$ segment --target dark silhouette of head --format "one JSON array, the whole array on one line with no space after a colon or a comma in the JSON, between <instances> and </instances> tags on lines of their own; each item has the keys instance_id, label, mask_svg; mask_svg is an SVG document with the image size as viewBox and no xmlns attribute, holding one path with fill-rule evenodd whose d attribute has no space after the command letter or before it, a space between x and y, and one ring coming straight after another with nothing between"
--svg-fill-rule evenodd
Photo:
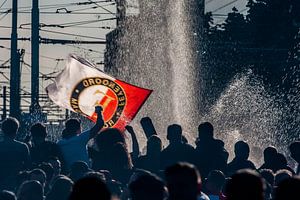
<instances>
[{"instance_id":1,"label":"dark silhouette of head","mask_svg":"<svg viewBox=\"0 0 300 200\"><path fill-rule=\"evenodd\" d=\"M52 179L54 175L54 169L51 164L47 163L43 163L39 165L38 168L44 171L42 172L45 172L46 176L46 182L49 183Z\"/></svg>"},{"instance_id":2,"label":"dark silhouette of head","mask_svg":"<svg viewBox=\"0 0 300 200\"><path fill-rule=\"evenodd\" d=\"M180 125L176 124L171 124L173 125L169 125L167 131L167 139L168 139L170 143L182 143L182 127Z\"/></svg>"},{"instance_id":3,"label":"dark silhouette of head","mask_svg":"<svg viewBox=\"0 0 300 200\"><path fill-rule=\"evenodd\" d=\"M196 200L201 191L200 189L201 187L201 178L199 173L195 166L191 164L187 163L178 163L174 165L169 167L165 170L165 176L169 193L169 199L172 200Z\"/></svg>"},{"instance_id":4,"label":"dark silhouette of head","mask_svg":"<svg viewBox=\"0 0 300 200\"><path fill-rule=\"evenodd\" d=\"M97 171L98 172L94 171L90 171L86 173L85 172L84 177L95 177L99 178L104 182L106 182L106 179L105 174L102 173Z\"/></svg>"},{"instance_id":5,"label":"dark silhouette of head","mask_svg":"<svg viewBox=\"0 0 300 200\"><path fill-rule=\"evenodd\" d=\"M277 149L275 148L276 147L270 146L266 148L265 149L263 153L264 155L264 162L267 164L269 164L273 162L275 157L276 157L277 153Z\"/></svg>"},{"instance_id":6,"label":"dark silhouette of head","mask_svg":"<svg viewBox=\"0 0 300 200\"><path fill-rule=\"evenodd\" d=\"M111 149L113 145L119 142L124 143L125 145L125 140L124 135L117 129L113 128L109 128L99 132L101 133L96 136L96 143L99 149Z\"/></svg>"},{"instance_id":7,"label":"dark silhouette of head","mask_svg":"<svg viewBox=\"0 0 300 200\"><path fill-rule=\"evenodd\" d=\"M108 188L104 182L100 179L96 177L85 177L81 179L80 179L73 185L73 189L70 196L69 200L88 200L86 199L93 200L110 200L111 198L111 194Z\"/></svg>"},{"instance_id":8,"label":"dark silhouette of head","mask_svg":"<svg viewBox=\"0 0 300 200\"><path fill-rule=\"evenodd\" d=\"M205 188L210 192L214 194L217 194L221 192L226 180L225 177L225 176L222 171L216 170L214 170L209 173L206 181Z\"/></svg>"},{"instance_id":9,"label":"dark silhouette of head","mask_svg":"<svg viewBox=\"0 0 300 200\"><path fill-rule=\"evenodd\" d=\"M61 172L61 164L60 160L56 157L51 157L48 161L49 165L50 163L51 165L52 166L54 171L54 175L59 175Z\"/></svg>"},{"instance_id":10,"label":"dark silhouette of head","mask_svg":"<svg viewBox=\"0 0 300 200\"><path fill-rule=\"evenodd\" d=\"M286 169L280 169L282 170L278 170L275 175L274 180L274 186L277 186L284 180L292 177L293 173L292 175L292 172Z\"/></svg>"},{"instance_id":11,"label":"dark silhouette of head","mask_svg":"<svg viewBox=\"0 0 300 200\"><path fill-rule=\"evenodd\" d=\"M89 167L88 167L87 163L86 163L83 161L78 161L72 164L69 177L75 182L76 181L83 177L86 173L90 171Z\"/></svg>"},{"instance_id":12,"label":"dark silhouette of head","mask_svg":"<svg viewBox=\"0 0 300 200\"><path fill-rule=\"evenodd\" d=\"M237 143L236 141L234 148L235 156L240 159L247 160L249 156L250 150L249 146L246 142L242 141L238 141Z\"/></svg>"},{"instance_id":13,"label":"dark silhouette of head","mask_svg":"<svg viewBox=\"0 0 300 200\"><path fill-rule=\"evenodd\" d=\"M165 186L162 180L156 176L152 174L144 174L144 175L137 177L137 179L133 181L129 184L130 195L132 200L161 200L165 199L166 193Z\"/></svg>"},{"instance_id":14,"label":"dark silhouette of head","mask_svg":"<svg viewBox=\"0 0 300 200\"><path fill-rule=\"evenodd\" d=\"M162 148L163 148L161 139L156 135L152 135L152 137L151 135L147 141L147 155L156 155L160 154L161 150L162 152Z\"/></svg>"},{"instance_id":15,"label":"dark silhouette of head","mask_svg":"<svg viewBox=\"0 0 300 200\"><path fill-rule=\"evenodd\" d=\"M213 138L214 134L214 128L212 124L208 122L203 122L205 123L201 123L198 127L198 138L203 140L208 140Z\"/></svg>"},{"instance_id":16,"label":"dark silhouette of head","mask_svg":"<svg viewBox=\"0 0 300 200\"><path fill-rule=\"evenodd\" d=\"M39 182L44 188L46 181L46 174L43 170L39 169L34 169L30 172L29 176L30 174L30 180L34 180L39 181Z\"/></svg>"},{"instance_id":17,"label":"dark silhouette of head","mask_svg":"<svg viewBox=\"0 0 300 200\"><path fill-rule=\"evenodd\" d=\"M75 118L70 118L72 119L68 119L65 123L65 130L67 134L72 134L72 135L76 134L75 135L80 133L81 131L81 122L80 120Z\"/></svg>"},{"instance_id":18,"label":"dark silhouette of head","mask_svg":"<svg viewBox=\"0 0 300 200\"><path fill-rule=\"evenodd\" d=\"M282 200L293 199L297 198L297 196L299 197L300 179L300 177L299 176L295 176L286 179L279 183L278 187L275 189L274 200Z\"/></svg>"},{"instance_id":19,"label":"dark silhouette of head","mask_svg":"<svg viewBox=\"0 0 300 200\"><path fill-rule=\"evenodd\" d=\"M56 179L52 185L51 189L46 196L46 199L44 200L59 200L57 199L63 200L67 200L69 196L70 195L72 190L73 182L72 180L65 176L64 176Z\"/></svg>"},{"instance_id":20,"label":"dark silhouette of head","mask_svg":"<svg viewBox=\"0 0 300 200\"><path fill-rule=\"evenodd\" d=\"M3 190L0 192L0 200L17 200L17 199L14 193L9 191Z\"/></svg>"},{"instance_id":21,"label":"dark silhouette of head","mask_svg":"<svg viewBox=\"0 0 300 200\"><path fill-rule=\"evenodd\" d=\"M273 171L269 169L263 169L259 171L260 174L272 187L274 183L274 179L275 177Z\"/></svg>"},{"instance_id":22,"label":"dark silhouette of head","mask_svg":"<svg viewBox=\"0 0 300 200\"><path fill-rule=\"evenodd\" d=\"M30 129L30 131L32 138L34 144L39 144L44 141L45 141L45 139L47 135L47 130L44 124L40 123L35 123L37 124L32 125Z\"/></svg>"},{"instance_id":23,"label":"dark silhouette of head","mask_svg":"<svg viewBox=\"0 0 300 200\"><path fill-rule=\"evenodd\" d=\"M287 160L285 156L281 153L277 153L275 159L275 165L277 168L277 170L281 169L285 169L287 166Z\"/></svg>"},{"instance_id":24,"label":"dark silhouette of head","mask_svg":"<svg viewBox=\"0 0 300 200\"><path fill-rule=\"evenodd\" d=\"M39 183L41 182L34 180L30 180L32 181L25 181L20 187L18 191L17 199L20 200L43 200L44 197L42 196L44 195L43 186Z\"/></svg>"},{"instance_id":25,"label":"dark silhouette of head","mask_svg":"<svg viewBox=\"0 0 300 200\"><path fill-rule=\"evenodd\" d=\"M240 170L235 174L234 174L228 182L225 188L225 193L227 197L227 200L254 200L252 199L259 200L263 200L264 198L264 190L265 186L264 185L263 180L258 173L252 170Z\"/></svg>"},{"instance_id":26,"label":"dark silhouette of head","mask_svg":"<svg viewBox=\"0 0 300 200\"><path fill-rule=\"evenodd\" d=\"M293 142L289 147L291 157L298 163L300 163L300 141L295 141L297 142Z\"/></svg>"},{"instance_id":27,"label":"dark silhouette of head","mask_svg":"<svg viewBox=\"0 0 300 200\"><path fill-rule=\"evenodd\" d=\"M10 138L14 139L16 137L18 129L19 129L19 122L16 118L10 117L6 119L2 122L1 128L4 135Z\"/></svg>"}]
</instances>

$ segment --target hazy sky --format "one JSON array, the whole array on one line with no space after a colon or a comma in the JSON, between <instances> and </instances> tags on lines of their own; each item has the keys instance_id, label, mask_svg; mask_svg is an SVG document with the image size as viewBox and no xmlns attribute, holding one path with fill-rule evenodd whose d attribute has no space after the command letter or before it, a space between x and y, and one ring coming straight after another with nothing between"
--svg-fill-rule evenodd
<instances>
[{"instance_id":1,"label":"hazy sky","mask_svg":"<svg viewBox=\"0 0 300 200\"><path fill-rule=\"evenodd\" d=\"M40 0L40 23L49 24L59 24L82 21L111 18L115 17L114 14L110 14L109 11L115 14L115 6L110 4L113 2L98 3L98 8L96 4L84 5L71 5L69 3L87 2L89 0ZM103 62L103 53L105 45L96 44L92 45L64 45L40 44L40 71L46 74L61 70L64 66L64 61L56 61L57 58L64 59L68 54L73 52L86 57L95 63ZM83 35L81 36L73 36L54 33L50 33L41 31L39 36L46 38L66 39L75 40L96 40L96 38L103 39L105 38L105 34L111 30L99 28L104 26L114 28L116 23L114 19L109 21L99 22L81 25L76 27L61 28L47 27L40 28L46 30L55 31L79 35ZM247 0L206 0L206 11L213 11L214 14L222 14L226 15L232 8L234 6L240 10L244 10ZM0 37L10 37L11 31L10 29L4 27L11 27L11 13L5 14L8 9L12 7L12 0L0 0L0 23ZM19 12L23 12L18 14L18 26L31 22L30 8L31 6L31 0L19 0ZM30 91L30 68L24 65L22 67L22 81L21 86L25 91ZM29 41L18 41L18 49L25 49L24 61L30 65L31 59L30 54L31 50ZM10 58L10 51L4 48L0 48L0 65ZM30 37L30 30L18 29L18 37ZM64 8L64 7L71 11L71 14L59 14L55 13L58 8ZM44 88L49 84L49 80L40 80L40 91L44 93ZM10 41L6 41L0 40L0 46L10 47ZM0 73L0 86L7 80ZM9 69L0 69L8 78L9 76ZM216 22L221 22L224 18L223 16L214 18ZM73 14L73 13L90 13L92 14ZM93 38L86 38L82 36L95 37ZM23 28L30 28L30 25L28 25ZM56 6L44 6L46 5L58 5ZM51 14L43 13L44 12L51 12ZM2 105L2 98L0 101L0 105ZM85 50L87 49L92 49L93 51ZM2 87L0 88L0 92L2 92ZM68 4L70 5L61 5L63 4ZM25 103L23 99L22 103ZM99 5L104 7L99 7Z\"/></svg>"}]
</instances>

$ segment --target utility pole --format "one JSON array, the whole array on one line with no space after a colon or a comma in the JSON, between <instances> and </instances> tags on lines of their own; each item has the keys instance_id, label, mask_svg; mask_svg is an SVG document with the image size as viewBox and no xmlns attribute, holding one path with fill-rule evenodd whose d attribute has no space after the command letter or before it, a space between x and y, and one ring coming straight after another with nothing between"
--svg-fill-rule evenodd
<instances>
[{"instance_id":1,"label":"utility pole","mask_svg":"<svg viewBox=\"0 0 300 200\"><path fill-rule=\"evenodd\" d=\"M38 0L32 0L32 6L31 27L31 77L31 100L30 113L39 113L40 111L39 98L39 4Z\"/></svg>"},{"instance_id":2,"label":"utility pole","mask_svg":"<svg viewBox=\"0 0 300 200\"><path fill-rule=\"evenodd\" d=\"M11 43L11 58L10 79L10 116L14 117L20 120L21 113L20 106L20 56L17 47L18 38L17 31L17 25L18 5L18 0L13 0L12 5L12 22Z\"/></svg>"},{"instance_id":3,"label":"utility pole","mask_svg":"<svg viewBox=\"0 0 300 200\"><path fill-rule=\"evenodd\" d=\"M3 86L3 109L2 118L2 122L5 118L6 120L7 114L6 99L7 99L6 92L6 86Z\"/></svg>"},{"instance_id":4,"label":"utility pole","mask_svg":"<svg viewBox=\"0 0 300 200\"><path fill-rule=\"evenodd\" d=\"M124 0L116 0L117 12L117 27L124 26L124 22L126 18L126 1Z\"/></svg>"}]
</instances>

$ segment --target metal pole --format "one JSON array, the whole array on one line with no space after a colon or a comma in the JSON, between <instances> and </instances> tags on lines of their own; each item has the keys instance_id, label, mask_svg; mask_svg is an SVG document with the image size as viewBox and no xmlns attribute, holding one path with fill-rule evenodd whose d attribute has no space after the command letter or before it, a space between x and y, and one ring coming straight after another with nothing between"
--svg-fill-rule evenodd
<instances>
[{"instance_id":1,"label":"metal pole","mask_svg":"<svg viewBox=\"0 0 300 200\"><path fill-rule=\"evenodd\" d=\"M12 5L12 22L11 43L11 59L10 80L10 116L20 119L20 63L19 58L20 58L17 47L18 36L17 33L17 24L18 4L18 0L13 0Z\"/></svg>"},{"instance_id":2,"label":"metal pole","mask_svg":"<svg viewBox=\"0 0 300 200\"><path fill-rule=\"evenodd\" d=\"M30 112L32 113L36 113L40 111L39 100L39 4L38 0L33 0L32 2L32 6L31 31L31 68L31 97L31 101Z\"/></svg>"},{"instance_id":3,"label":"metal pole","mask_svg":"<svg viewBox=\"0 0 300 200\"><path fill-rule=\"evenodd\" d=\"M7 107L6 102L7 98L6 93L6 86L3 86L3 107L2 120L6 119L7 115L7 108L6 105Z\"/></svg>"}]
</instances>

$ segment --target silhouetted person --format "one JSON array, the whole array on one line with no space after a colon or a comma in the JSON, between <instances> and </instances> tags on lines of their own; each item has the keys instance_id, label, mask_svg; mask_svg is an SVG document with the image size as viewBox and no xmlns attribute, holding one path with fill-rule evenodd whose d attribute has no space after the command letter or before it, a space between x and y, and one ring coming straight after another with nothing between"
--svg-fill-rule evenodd
<instances>
[{"instance_id":1,"label":"silhouetted person","mask_svg":"<svg viewBox=\"0 0 300 200\"><path fill-rule=\"evenodd\" d=\"M282 170L278 170L275 175L274 180L274 187L278 186L280 183L281 182L286 179L291 178L293 174L289 170L285 169L280 169Z\"/></svg>"},{"instance_id":2,"label":"silhouetted person","mask_svg":"<svg viewBox=\"0 0 300 200\"><path fill-rule=\"evenodd\" d=\"M178 162L185 162L194 163L195 151L193 147L191 145L183 143L182 138L182 130L181 126L177 124L173 124L173 125L168 126L167 133L167 138L169 142L169 144L161 153L161 169L164 169L169 166L173 165Z\"/></svg>"},{"instance_id":3,"label":"silhouetted person","mask_svg":"<svg viewBox=\"0 0 300 200\"><path fill-rule=\"evenodd\" d=\"M288 178L279 183L278 187L275 189L274 200L286 200L295 199L299 199L300 180L300 177L298 176L293 176L295 177Z\"/></svg>"},{"instance_id":4,"label":"silhouetted person","mask_svg":"<svg viewBox=\"0 0 300 200\"><path fill-rule=\"evenodd\" d=\"M105 183L100 179L95 177L85 177L74 183L72 191L69 200L111 200L111 194Z\"/></svg>"},{"instance_id":5,"label":"silhouetted person","mask_svg":"<svg viewBox=\"0 0 300 200\"><path fill-rule=\"evenodd\" d=\"M206 195L201 192L201 178L199 173L195 166L191 164L185 163L178 163L176 164L168 167L165 171L165 177L167 186L169 193L169 200L190 200L209 199Z\"/></svg>"},{"instance_id":6,"label":"silhouetted person","mask_svg":"<svg viewBox=\"0 0 300 200\"><path fill-rule=\"evenodd\" d=\"M84 176L86 173L90 171L89 167L88 167L87 163L86 163L82 161L77 161L72 164L70 172L69 177L75 182Z\"/></svg>"},{"instance_id":7,"label":"silhouetted person","mask_svg":"<svg viewBox=\"0 0 300 200\"><path fill-rule=\"evenodd\" d=\"M254 164L249 160L248 161L250 150L249 146L246 142L242 141L237 141L234 147L235 158L228 164L227 171L227 175L230 176L240 169L256 169Z\"/></svg>"},{"instance_id":8,"label":"silhouetted person","mask_svg":"<svg viewBox=\"0 0 300 200\"><path fill-rule=\"evenodd\" d=\"M57 179L56 179L52 185L51 189L47 194L45 200L68 200L69 197L71 193L73 184L73 181L67 177L61 177Z\"/></svg>"},{"instance_id":9,"label":"silhouetted person","mask_svg":"<svg viewBox=\"0 0 300 200\"><path fill-rule=\"evenodd\" d=\"M0 142L0 189L4 189L13 190L16 179L17 174L21 171L27 169L30 165L30 157L29 150L26 144L15 140L16 135L19 128L19 123L17 119L13 118L8 118L2 122L1 128L3 133L3 137Z\"/></svg>"},{"instance_id":10,"label":"silhouetted person","mask_svg":"<svg viewBox=\"0 0 300 200\"><path fill-rule=\"evenodd\" d=\"M241 170L239 171L233 175L226 185L225 190L226 199L229 200L264 200L264 185L263 180L260 176L259 174L254 171L250 170Z\"/></svg>"},{"instance_id":11,"label":"silhouetted person","mask_svg":"<svg viewBox=\"0 0 300 200\"><path fill-rule=\"evenodd\" d=\"M120 142L121 143L125 144L125 139L123 134L117 129L111 128L109 128L102 131L98 134L96 138L96 142L98 150L97 151L93 149L90 153L91 159L92 157L92 169L97 170L106 170L111 168L113 164L112 162L112 158L111 153L114 145Z\"/></svg>"},{"instance_id":12,"label":"silhouetted person","mask_svg":"<svg viewBox=\"0 0 300 200\"><path fill-rule=\"evenodd\" d=\"M0 192L0 200L17 200L16 196L13 192L4 190Z\"/></svg>"},{"instance_id":13,"label":"silhouetted person","mask_svg":"<svg viewBox=\"0 0 300 200\"><path fill-rule=\"evenodd\" d=\"M97 120L94 126L90 129L86 131L82 132L81 131L81 124L79 120L77 119L70 119L66 122L63 137L58 143L59 146L63 156L64 166L65 171L68 171L74 162L79 161L83 161L89 164L89 160L87 148L87 145L90 139L94 138L98 133L101 129L103 127L104 123L102 115L102 108L99 106L95 108L95 112L97 115Z\"/></svg>"},{"instance_id":14,"label":"silhouetted person","mask_svg":"<svg viewBox=\"0 0 300 200\"><path fill-rule=\"evenodd\" d=\"M42 163L42 162L46 162L52 157L56 157L61 158L61 154L58 146L56 143L49 141L46 140L47 134L47 130L45 126L41 123L35 123L30 129L31 136L32 140L32 144L30 148L30 152L32 161L32 163L36 166Z\"/></svg>"},{"instance_id":15,"label":"silhouetted person","mask_svg":"<svg viewBox=\"0 0 300 200\"><path fill-rule=\"evenodd\" d=\"M271 146L270 146L266 148L265 149L263 153L264 155L264 161L263 165L258 169L270 169L275 173L277 171L275 163L276 158L277 154L278 153L276 148Z\"/></svg>"},{"instance_id":16,"label":"silhouetted person","mask_svg":"<svg viewBox=\"0 0 300 200\"><path fill-rule=\"evenodd\" d=\"M213 170L220 170L225 173L226 171L228 155L229 155L227 151L225 150L223 141L216 139L214 139L214 129L212 124L208 122L204 122L199 125L198 130L198 138L196 142L196 164L202 176L203 177L207 177L208 173Z\"/></svg>"},{"instance_id":17,"label":"silhouetted person","mask_svg":"<svg viewBox=\"0 0 300 200\"><path fill-rule=\"evenodd\" d=\"M289 170L292 174L296 174L295 173L292 168L288 165L286 157L281 153L277 153L274 160L274 165L273 169L276 170L275 172L277 172L279 170L284 169Z\"/></svg>"},{"instance_id":18,"label":"silhouetted person","mask_svg":"<svg viewBox=\"0 0 300 200\"><path fill-rule=\"evenodd\" d=\"M54 172L53 177L58 176L61 172L61 163L59 159L55 157L51 157L48 161L49 165L50 163L53 168Z\"/></svg>"},{"instance_id":19,"label":"silhouetted person","mask_svg":"<svg viewBox=\"0 0 300 200\"><path fill-rule=\"evenodd\" d=\"M142 156L141 156L136 160L135 165L136 168L140 168L143 169L148 170L154 173L158 173L160 169L160 155L163 147L162 146L162 142L160 138L156 135L152 135L147 141L147 147L146 145L147 151L146 155Z\"/></svg>"},{"instance_id":20,"label":"silhouetted person","mask_svg":"<svg viewBox=\"0 0 300 200\"><path fill-rule=\"evenodd\" d=\"M18 200L43 200L44 198L44 193L42 185L37 181L33 180L29 181L25 181L20 187L17 194Z\"/></svg>"},{"instance_id":21,"label":"silhouetted person","mask_svg":"<svg viewBox=\"0 0 300 200\"><path fill-rule=\"evenodd\" d=\"M29 180L34 180L39 181L39 182L42 186L44 189L46 182L46 175L44 171L40 169L34 169L30 172L29 173Z\"/></svg>"},{"instance_id":22,"label":"silhouetted person","mask_svg":"<svg viewBox=\"0 0 300 200\"><path fill-rule=\"evenodd\" d=\"M295 141L297 142L293 142L289 147L291 157L297 162L298 166L296 170L296 174L299 175L300 175L300 141Z\"/></svg>"},{"instance_id":23,"label":"silhouetted person","mask_svg":"<svg viewBox=\"0 0 300 200\"><path fill-rule=\"evenodd\" d=\"M156 176L152 174L146 174L141 176L140 176L129 184L130 195L132 200L164 200L166 196L167 192L165 188L165 186L162 180Z\"/></svg>"},{"instance_id":24,"label":"silhouetted person","mask_svg":"<svg viewBox=\"0 0 300 200\"><path fill-rule=\"evenodd\" d=\"M262 169L260 170L259 171L259 172L261 176L265 181L266 188L265 191L265 200L268 200L272 198L273 187L275 178L274 175L273 171L270 169Z\"/></svg>"},{"instance_id":25,"label":"silhouetted person","mask_svg":"<svg viewBox=\"0 0 300 200\"><path fill-rule=\"evenodd\" d=\"M225 176L222 171L216 170L214 170L209 173L204 185L203 190L204 193L207 194L210 199L211 200L225 200L226 198L223 193L222 190L226 180L225 177Z\"/></svg>"},{"instance_id":26,"label":"silhouetted person","mask_svg":"<svg viewBox=\"0 0 300 200\"><path fill-rule=\"evenodd\" d=\"M39 165L38 168L39 169L41 169L44 173L45 171L46 177L46 181L44 189L45 193L48 192L49 186L51 182L53 179L54 173L54 169L51 164L47 163L43 163Z\"/></svg>"}]
</instances>

